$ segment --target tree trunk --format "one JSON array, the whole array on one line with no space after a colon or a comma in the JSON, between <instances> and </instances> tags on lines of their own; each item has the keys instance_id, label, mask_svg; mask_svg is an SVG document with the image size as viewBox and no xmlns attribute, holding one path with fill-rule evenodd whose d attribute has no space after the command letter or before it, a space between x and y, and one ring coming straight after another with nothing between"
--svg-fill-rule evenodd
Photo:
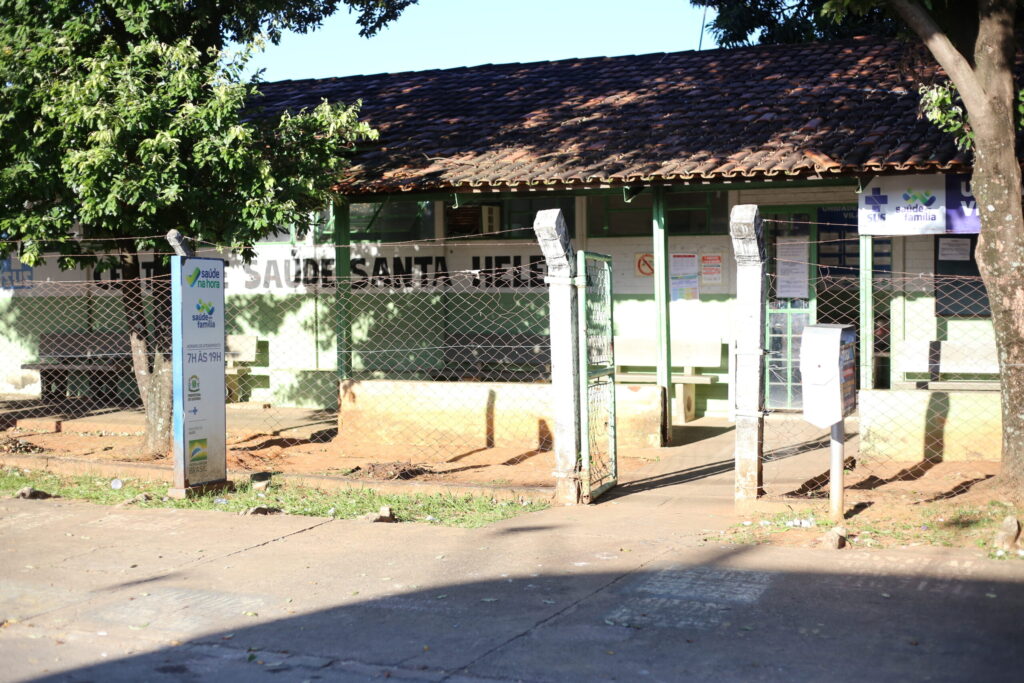
<instances>
[{"instance_id":1,"label":"tree trunk","mask_svg":"<svg viewBox=\"0 0 1024 683\"><path fill-rule=\"evenodd\" d=\"M133 369L146 416L143 456L163 457L169 452L172 426L172 372L170 354L170 283L164 279L141 280L138 256L132 253L123 258L121 290L123 306L129 330Z\"/></svg>"},{"instance_id":2,"label":"tree trunk","mask_svg":"<svg viewBox=\"0 0 1024 683\"><path fill-rule=\"evenodd\" d=\"M973 135L975 156L972 189L979 209L981 228L976 254L976 259L989 297L1000 366L1002 417L1002 478L1019 491L1024 487L1024 276L1024 212L1022 208L1021 170L1016 154L1017 84L1013 81L1016 58L1016 0L976 0L977 28L972 55L966 54L966 45L954 46L923 5L915 0L887 0L928 48L956 86L965 106Z\"/></svg>"},{"instance_id":3,"label":"tree trunk","mask_svg":"<svg viewBox=\"0 0 1024 683\"><path fill-rule=\"evenodd\" d=\"M971 186L980 210L982 227L975 256L989 297L1001 371L1002 435L1002 477L1017 488L1024 486L1024 274L1021 267L1024 262L1024 218L1021 205L1021 175L1013 143L1015 132L1011 125L1000 140L976 138L975 167Z\"/></svg>"},{"instance_id":4,"label":"tree trunk","mask_svg":"<svg viewBox=\"0 0 1024 683\"><path fill-rule=\"evenodd\" d=\"M987 107L976 107L969 115L975 137L975 156L972 186L980 213L981 227L976 256L990 302L1001 372L1002 445L1002 478L1019 492L1024 484L1024 279L1021 274L1024 261L1024 211L1022 207L1021 168L1016 155L1017 123L1017 90L1013 75L1016 50L1014 31L1016 3L1012 0L978 0L979 29L974 48L974 72L987 100Z\"/></svg>"}]
</instances>

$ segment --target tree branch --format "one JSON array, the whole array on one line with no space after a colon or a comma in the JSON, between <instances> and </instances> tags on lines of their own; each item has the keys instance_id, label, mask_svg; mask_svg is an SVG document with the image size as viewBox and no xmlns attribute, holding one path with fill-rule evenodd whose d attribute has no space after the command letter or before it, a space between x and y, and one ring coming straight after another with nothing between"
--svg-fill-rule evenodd
<instances>
[{"instance_id":1,"label":"tree branch","mask_svg":"<svg viewBox=\"0 0 1024 683\"><path fill-rule=\"evenodd\" d=\"M962 99L968 110L973 126L986 125L982 122L993 114L984 89L969 61L953 44L928 13L916 0L888 0L889 5L898 13L912 30L919 36L936 60L956 86Z\"/></svg>"}]
</instances>

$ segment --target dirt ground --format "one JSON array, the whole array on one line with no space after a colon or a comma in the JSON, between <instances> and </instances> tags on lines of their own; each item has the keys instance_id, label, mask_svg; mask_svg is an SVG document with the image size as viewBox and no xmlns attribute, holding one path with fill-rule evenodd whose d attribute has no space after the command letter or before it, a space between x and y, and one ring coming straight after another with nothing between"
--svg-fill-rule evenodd
<instances>
[{"instance_id":1,"label":"dirt ground","mask_svg":"<svg viewBox=\"0 0 1024 683\"><path fill-rule=\"evenodd\" d=\"M931 546L967 548L994 559L1024 559L1024 544L1008 550L999 550L995 543L996 532L1007 516L1021 517L1024 504L1022 492L1007 486L998 478L1000 463L987 461L898 463L894 462L856 464L848 461L845 483L845 519L838 525L847 531L846 541L851 547L878 548ZM827 517L828 477L827 472L809 478L800 485L770 498L777 511L748 515L724 536L739 544L765 544L795 547L816 547L825 545L824 533L836 524Z\"/></svg>"},{"instance_id":2,"label":"dirt ground","mask_svg":"<svg viewBox=\"0 0 1024 683\"><path fill-rule=\"evenodd\" d=\"M321 443L264 435L228 438L228 469L238 471L310 474L380 480L404 479L408 480L519 487L553 485L554 451L521 450L505 448L478 448L455 455L443 462L428 462L416 459L416 453L407 447L380 446L373 449L356 450L331 441ZM37 447L39 451L81 459L111 462L139 462L142 439L139 435L110 434L84 434L72 432L37 433L12 429L2 434ZM628 479L644 465L645 460L621 457L619 465L620 478ZM171 466L170 458L144 459L151 464Z\"/></svg>"}]
</instances>

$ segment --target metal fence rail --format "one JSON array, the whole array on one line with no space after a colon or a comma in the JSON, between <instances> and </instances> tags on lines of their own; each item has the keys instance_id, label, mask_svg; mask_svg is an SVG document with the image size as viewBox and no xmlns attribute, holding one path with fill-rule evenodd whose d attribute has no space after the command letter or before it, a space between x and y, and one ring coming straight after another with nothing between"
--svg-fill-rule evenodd
<instances>
[{"instance_id":1,"label":"metal fence rail","mask_svg":"<svg viewBox=\"0 0 1024 683\"><path fill-rule=\"evenodd\" d=\"M814 299L769 302L767 326L766 383L766 412L764 433L765 485L770 494L824 495L822 487L808 486L805 475L819 461L821 472L827 471L828 430L815 428L803 420L799 352L802 327L814 323L850 324L858 328L859 404L857 413L846 420L848 466L856 466L854 481L881 483L918 476L942 461L998 460L1001 435L998 363L985 290L980 277L876 272L870 282L871 329L861 329L861 278L808 264L813 273ZM773 292L778 278L772 274L768 291ZM770 272L777 272L777 264L768 263Z\"/></svg>"},{"instance_id":2,"label":"metal fence rail","mask_svg":"<svg viewBox=\"0 0 1024 683\"><path fill-rule=\"evenodd\" d=\"M503 449L509 462L551 449L552 429L549 400L550 360L547 288L532 267L454 272L427 279L408 274L381 278L323 278L287 296L226 289L225 315L228 338L228 437L235 450L260 454L304 444L330 444L337 453L423 462L446 461L480 449ZM0 299L0 347L8 388L0 403L0 427L8 428L25 418L45 418L136 434L145 429L138 379L146 361L169 352L169 279L160 277L132 281L24 282ZM130 341L133 328L150 344L145 350Z\"/></svg>"}]
</instances>

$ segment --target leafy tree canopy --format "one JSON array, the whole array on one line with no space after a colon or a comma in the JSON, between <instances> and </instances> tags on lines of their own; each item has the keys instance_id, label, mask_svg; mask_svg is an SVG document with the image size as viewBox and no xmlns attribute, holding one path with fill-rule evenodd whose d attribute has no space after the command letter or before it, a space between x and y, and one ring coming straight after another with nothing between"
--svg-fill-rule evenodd
<instances>
[{"instance_id":1,"label":"leafy tree canopy","mask_svg":"<svg viewBox=\"0 0 1024 683\"><path fill-rule=\"evenodd\" d=\"M691 0L691 4L713 9L717 13L709 25L719 45L728 48L757 44L785 44L836 40L862 35L896 36L902 28L882 7L869 7L863 12L845 14L840 18L822 14L827 0L703 0Z\"/></svg>"},{"instance_id":2,"label":"leafy tree canopy","mask_svg":"<svg viewBox=\"0 0 1024 683\"><path fill-rule=\"evenodd\" d=\"M213 0L0 0L0 217L0 257L15 248L11 240L23 240L22 258L36 263L44 250L72 254L110 251L112 244L88 239L162 234L174 227L197 239L245 248L275 228L302 220L307 212L323 205L358 141L374 138L374 131L358 120L358 105L321 105L312 110L269 117L254 116L245 108L258 100L258 78L244 79L244 65L263 40L278 41L285 30L308 32L344 5L357 14L361 35L371 36L416 0L253 0L238 3ZM156 239L115 242L117 249L136 251L156 247ZM60 260L66 268L104 260L75 257ZM224 49L230 42L243 45L235 51Z\"/></svg>"}]
</instances>

